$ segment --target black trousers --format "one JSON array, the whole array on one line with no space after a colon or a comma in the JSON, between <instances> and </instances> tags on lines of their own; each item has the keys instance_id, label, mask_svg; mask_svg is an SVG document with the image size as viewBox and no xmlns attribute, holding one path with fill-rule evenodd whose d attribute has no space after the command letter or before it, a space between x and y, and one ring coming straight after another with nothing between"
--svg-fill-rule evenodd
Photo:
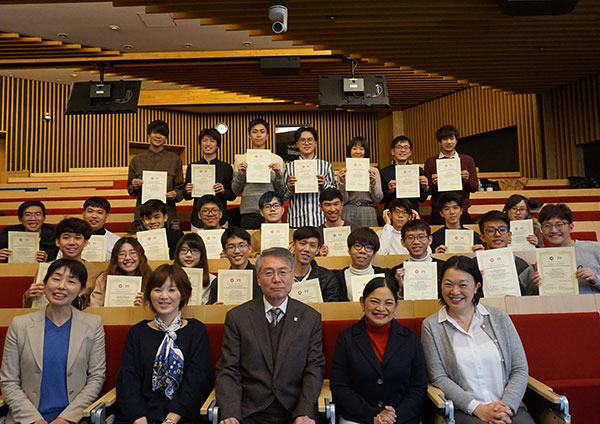
<instances>
[{"instance_id":1,"label":"black trousers","mask_svg":"<svg viewBox=\"0 0 600 424\"><path fill-rule=\"evenodd\" d=\"M243 424L290 424L292 421L292 415L276 398L265 410L257 412L243 419Z\"/></svg>"}]
</instances>

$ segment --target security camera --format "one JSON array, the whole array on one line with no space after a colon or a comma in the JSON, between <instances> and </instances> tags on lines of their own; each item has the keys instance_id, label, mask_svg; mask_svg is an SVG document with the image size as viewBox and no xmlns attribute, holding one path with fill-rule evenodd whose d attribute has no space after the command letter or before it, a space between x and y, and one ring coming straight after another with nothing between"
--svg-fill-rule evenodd
<instances>
[{"instance_id":1,"label":"security camera","mask_svg":"<svg viewBox=\"0 0 600 424\"><path fill-rule=\"evenodd\" d=\"M277 34L283 33L287 31L288 11L287 6L281 5L273 5L269 7L269 19L273 22L272 27L273 32Z\"/></svg>"}]
</instances>

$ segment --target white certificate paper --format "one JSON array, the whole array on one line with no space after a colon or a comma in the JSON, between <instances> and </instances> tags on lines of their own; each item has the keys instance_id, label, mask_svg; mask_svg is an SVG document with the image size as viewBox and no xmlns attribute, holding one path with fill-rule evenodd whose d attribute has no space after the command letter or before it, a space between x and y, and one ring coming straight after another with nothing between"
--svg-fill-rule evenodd
<instances>
[{"instance_id":1,"label":"white certificate paper","mask_svg":"<svg viewBox=\"0 0 600 424\"><path fill-rule=\"evenodd\" d=\"M341 227L323 228L324 242L327 246L328 250L327 256L349 256L348 248L347 243L347 239L351 231L351 226L343 226Z\"/></svg>"},{"instance_id":2,"label":"white certificate paper","mask_svg":"<svg viewBox=\"0 0 600 424\"><path fill-rule=\"evenodd\" d=\"M265 250L272 247L281 247L287 249L289 248L289 224L285 223L270 224L263 223L261 226L261 251Z\"/></svg>"},{"instance_id":3,"label":"white certificate paper","mask_svg":"<svg viewBox=\"0 0 600 424\"><path fill-rule=\"evenodd\" d=\"M445 229L445 244L447 247L446 253L468 253L472 252L473 242L474 238L474 234L473 230L465 229L461 229L457 230L453 229Z\"/></svg>"},{"instance_id":4,"label":"white certificate paper","mask_svg":"<svg viewBox=\"0 0 600 424\"><path fill-rule=\"evenodd\" d=\"M358 302L363 293L364 287L374 278L381 277L385 278L385 274L372 274L370 275L352 276L351 281L352 290L350 294L351 294L350 301Z\"/></svg>"},{"instance_id":5,"label":"white certificate paper","mask_svg":"<svg viewBox=\"0 0 600 424\"><path fill-rule=\"evenodd\" d=\"M186 272L190 281L192 287L192 291L191 296L188 302L188 305L202 305L203 285L203 268L189 268L185 267L181 268Z\"/></svg>"},{"instance_id":6,"label":"white certificate paper","mask_svg":"<svg viewBox=\"0 0 600 424\"><path fill-rule=\"evenodd\" d=\"M166 202L167 182L167 171L143 171L142 178L143 182L142 187L142 194L141 203L144 203L149 200L156 199Z\"/></svg>"},{"instance_id":7,"label":"white certificate paper","mask_svg":"<svg viewBox=\"0 0 600 424\"><path fill-rule=\"evenodd\" d=\"M407 199L420 197L419 167L418 165L395 165L396 189L396 198L402 198Z\"/></svg>"},{"instance_id":8,"label":"white certificate paper","mask_svg":"<svg viewBox=\"0 0 600 424\"><path fill-rule=\"evenodd\" d=\"M291 291L289 295L292 298L300 301L304 303L323 303L323 300L320 285L318 279L312 279L304 281L298 282L293 284Z\"/></svg>"},{"instance_id":9,"label":"white certificate paper","mask_svg":"<svg viewBox=\"0 0 600 424\"><path fill-rule=\"evenodd\" d=\"M192 193L192 197L197 198L207 194L211 194L214 195L214 188L216 177L215 171L217 167L207 164L191 164L191 183L193 184Z\"/></svg>"},{"instance_id":10,"label":"white certificate paper","mask_svg":"<svg viewBox=\"0 0 600 424\"><path fill-rule=\"evenodd\" d=\"M294 171L297 178L294 189L295 193L318 193L317 166L317 160L294 160Z\"/></svg>"},{"instance_id":11,"label":"white certificate paper","mask_svg":"<svg viewBox=\"0 0 600 424\"><path fill-rule=\"evenodd\" d=\"M236 304L241 304L252 299L252 289L253 279L252 270L224 270L222 269L218 271L218 287L217 300L227 305Z\"/></svg>"},{"instance_id":12,"label":"white certificate paper","mask_svg":"<svg viewBox=\"0 0 600 424\"><path fill-rule=\"evenodd\" d=\"M106 235L92 235L89 240L89 244L85 247L82 253L82 258L87 261L94 262L102 262L106 261Z\"/></svg>"},{"instance_id":13,"label":"white certificate paper","mask_svg":"<svg viewBox=\"0 0 600 424\"><path fill-rule=\"evenodd\" d=\"M370 187L369 172L370 162L369 158L346 158L346 165L345 188L347 192L370 192Z\"/></svg>"},{"instance_id":14,"label":"white certificate paper","mask_svg":"<svg viewBox=\"0 0 600 424\"><path fill-rule=\"evenodd\" d=\"M479 269L483 271L483 292L485 297L503 297L507 295L516 296L521 296L520 286L512 247L492 249L476 252L477 261Z\"/></svg>"},{"instance_id":15,"label":"white certificate paper","mask_svg":"<svg viewBox=\"0 0 600 424\"><path fill-rule=\"evenodd\" d=\"M169 260L169 250L165 227L160 229L150 230L137 232L137 239L144 249L145 254L148 260Z\"/></svg>"},{"instance_id":16,"label":"white certificate paper","mask_svg":"<svg viewBox=\"0 0 600 424\"><path fill-rule=\"evenodd\" d=\"M133 306L137 293L142 291L142 276L133 276L111 275L107 275L106 288L104 306Z\"/></svg>"},{"instance_id":17,"label":"white certificate paper","mask_svg":"<svg viewBox=\"0 0 600 424\"><path fill-rule=\"evenodd\" d=\"M537 261L537 268L540 274L542 282L539 288L539 295L552 295L579 294L579 289L578 282L575 276L577 266L574 249L573 247L559 247L557 248L539 248L535 250Z\"/></svg>"},{"instance_id":18,"label":"white certificate paper","mask_svg":"<svg viewBox=\"0 0 600 424\"><path fill-rule=\"evenodd\" d=\"M8 231L8 247L12 252L8 259L8 263L33 263L37 262L36 256L39 249L39 233L33 232Z\"/></svg>"},{"instance_id":19,"label":"white certificate paper","mask_svg":"<svg viewBox=\"0 0 600 424\"><path fill-rule=\"evenodd\" d=\"M43 280L52 262L41 262L39 264L35 280L35 283L43 283ZM33 298L31 308L39 308L43 307L49 303L48 300L43 293L41 296Z\"/></svg>"},{"instance_id":20,"label":"white certificate paper","mask_svg":"<svg viewBox=\"0 0 600 424\"><path fill-rule=\"evenodd\" d=\"M404 300L438 299L438 285L437 262L416 262L406 261L403 265L405 271L403 288Z\"/></svg>"},{"instance_id":21,"label":"white certificate paper","mask_svg":"<svg viewBox=\"0 0 600 424\"><path fill-rule=\"evenodd\" d=\"M205 245L206 250L208 259L219 259L222 251L221 237L225 230L226 229L213 229L209 230L197 230L197 234L201 237Z\"/></svg>"},{"instance_id":22,"label":"white certificate paper","mask_svg":"<svg viewBox=\"0 0 600 424\"><path fill-rule=\"evenodd\" d=\"M451 191L462 191L461 165L460 158L447 158L445 159L437 159L436 163L438 179L438 192Z\"/></svg>"},{"instance_id":23,"label":"white certificate paper","mask_svg":"<svg viewBox=\"0 0 600 424\"><path fill-rule=\"evenodd\" d=\"M534 250L537 247L528 242L526 238L529 234L534 234L533 225L533 219L526 219L524 220L518 220L510 222L510 230L512 234L511 239L511 247L516 251Z\"/></svg>"},{"instance_id":24,"label":"white certificate paper","mask_svg":"<svg viewBox=\"0 0 600 424\"><path fill-rule=\"evenodd\" d=\"M246 173L246 182L251 183L269 183L271 180L271 172L269 165L271 162L271 151L264 149L248 149L246 153L246 161L248 165Z\"/></svg>"}]
</instances>

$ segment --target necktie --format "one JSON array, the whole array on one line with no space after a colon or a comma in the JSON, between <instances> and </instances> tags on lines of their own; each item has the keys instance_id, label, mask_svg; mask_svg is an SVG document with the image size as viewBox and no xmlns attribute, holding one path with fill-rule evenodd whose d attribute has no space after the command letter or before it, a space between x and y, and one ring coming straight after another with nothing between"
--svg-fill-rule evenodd
<instances>
[{"instance_id":1,"label":"necktie","mask_svg":"<svg viewBox=\"0 0 600 424\"><path fill-rule=\"evenodd\" d=\"M279 318L283 313L283 312L280 308L276 307L273 308L269 310L271 317L270 327L273 328L277 325Z\"/></svg>"}]
</instances>

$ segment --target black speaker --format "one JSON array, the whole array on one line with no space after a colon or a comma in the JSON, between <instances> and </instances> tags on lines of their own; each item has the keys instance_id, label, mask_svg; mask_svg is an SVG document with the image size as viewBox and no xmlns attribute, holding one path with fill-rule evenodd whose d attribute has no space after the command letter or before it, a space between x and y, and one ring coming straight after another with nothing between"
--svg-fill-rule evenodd
<instances>
[{"instance_id":1,"label":"black speaker","mask_svg":"<svg viewBox=\"0 0 600 424\"><path fill-rule=\"evenodd\" d=\"M578 0L499 0L499 6L502 13L511 16L542 16L567 14L573 11L576 5Z\"/></svg>"},{"instance_id":2,"label":"black speaker","mask_svg":"<svg viewBox=\"0 0 600 424\"><path fill-rule=\"evenodd\" d=\"M300 61L300 57L268 57L264 58L261 58L260 64L262 73L266 75L294 75L299 73L301 64Z\"/></svg>"}]
</instances>

